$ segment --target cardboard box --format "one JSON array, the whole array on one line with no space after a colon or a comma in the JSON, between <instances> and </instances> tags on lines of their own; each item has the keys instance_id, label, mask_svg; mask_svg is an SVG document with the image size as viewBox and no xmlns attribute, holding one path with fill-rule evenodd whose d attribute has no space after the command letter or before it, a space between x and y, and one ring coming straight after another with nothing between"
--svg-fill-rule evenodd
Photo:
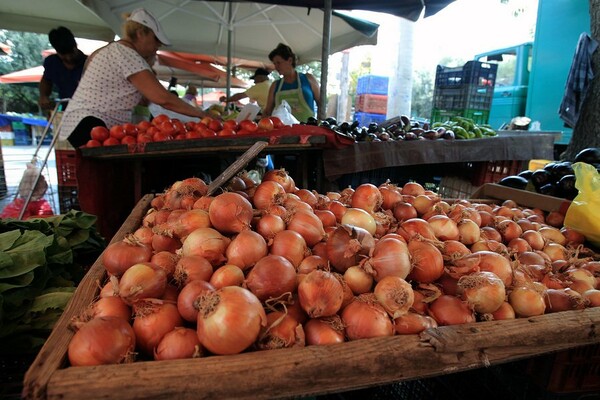
<instances>
[{"instance_id":1,"label":"cardboard box","mask_svg":"<svg viewBox=\"0 0 600 400\"><path fill-rule=\"evenodd\" d=\"M520 207L537 208L547 211L559 211L565 215L572 201L566 199L544 195L528 191L516 189L497 184L489 183L483 185L474 192L471 196L472 199L496 199L500 201L509 200L514 200Z\"/></svg>"}]
</instances>

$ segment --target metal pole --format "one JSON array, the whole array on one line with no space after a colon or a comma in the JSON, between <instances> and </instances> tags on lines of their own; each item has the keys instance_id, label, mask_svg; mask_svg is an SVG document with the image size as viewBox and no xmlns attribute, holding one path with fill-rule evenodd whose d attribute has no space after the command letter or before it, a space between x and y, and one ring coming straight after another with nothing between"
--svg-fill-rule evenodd
<instances>
[{"instance_id":1,"label":"metal pole","mask_svg":"<svg viewBox=\"0 0 600 400\"><path fill-rule=\"evenodd\" d=\"M228 32L227 43L227 65L226 88L226 98L229 98L231 95L231 82L232 60L232 35L233 31L232 22L233 15L232 8L232 2L228 2L228 24L227 28Z\"/></svg>"},{"instance_id":2,"label":"metal pole","mask_svg":"<svg viewBox=\"0 0 600 400\"><path fill-rule=\"evenodd\" d=\"M331 23L332 15L332 0L324 0L324 14L322 40L322 54L321 59L322 63L321 72L320 95L320 104L317 115L321 120L326 118L327 102L328 61L330 50Z\"/></svg>"}]
</instances>

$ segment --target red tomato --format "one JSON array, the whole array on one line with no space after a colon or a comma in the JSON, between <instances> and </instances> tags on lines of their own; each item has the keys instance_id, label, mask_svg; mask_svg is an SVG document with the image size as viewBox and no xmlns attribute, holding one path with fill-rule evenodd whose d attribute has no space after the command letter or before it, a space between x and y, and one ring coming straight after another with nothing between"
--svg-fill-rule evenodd
<instances>
[{"instance_id":1,"label":"red tomato","mask_svg":"<svg viewBox=\"0 0 600 400\"><path fill-rule=\"evenodd\" d=\"M86 143L85 147L91 148L92 147L98 147L102 146L102 143L99 141L95 139L91 139Z\"/></svg>"},{"instance_id":2,"label":"red tomato","mask_svg":"<svg viewBox=\"0 0 600 400\"><path fill-rule=\"evenodd\" d=\"M200 122L206 125L207 126L209 125L210 121L211 121L214 119L208 116L204 116L206 117L202 118Z\"/></svg>"},{"instance_id":3,"label":"red tomato","mask_svg":"<svg viewBox=\"0 0 600 400\"><path fill-rule=\"evenodd\" d=\"M145 131L152 126L152 123L148 121L144 120L143 120L139 122L138 123L137 125L138 133L141 132Z\"/></svg>"},{"instance_id":4,"label":"red tomato","mask_svg":"<svg viewBox=\"0 0 600 400\"><path fill-rule=\"evenodd\" d=\"M201 132L197 130L191 130L187 132L186 131L185 137L188 139L195 139L202 138L203 136Z\"/></svg>"},{"instance_id":5,"label":"red tomato","mask_svg":"<svg viewBox=\"0 0 600 400\"><path fill-rule=\"evenodd\" d=\"M178 134L182 134L186 132L186 128L184 124L184 123L179 120L176 119L172 121L173 124L177 133Z\"/></svg>"},{"instance_id":6,"label":"red tomato","mask_svg":"<svg viewBox=\"0 0 600 400\"><path fill-rule=\"evenodd\" d=\"M136 136L127 135L122 139L121 140L121 144L135 144L137 143L137 139Z\"/></svg>"},{"instance_id":7,"label":"red tomato","mask_svg":"<svg viewBox=\"0 0 600 400\"><path fill-rule=\"evenodd\" d=\"M232 129L224 128L217 133L217 136L223 137L226 136L232 136L236 135L236 131Z\"/></svg>"},{"instance_id":8,"label":"red tomato","mask_svg":"<svg viewBox=\"0 0 600 400\"><path fill-rule=\"evenodd\" d=\"M153 140L152 136L147 133L142 133L137 135L137 142L140 143L144 143L153 142Z\"/></svg>"},{"instance_id":9,"label":"red tomato","mask_svg":"<svg viewBox=\"0 0 600 400\"><path fill-rule=\"evenodd\" d=\"M248 132L256 132L258 128L258 124L256 122L249 120L241 120L239 124L240 128Z\"/></svg>"},{"instance_id":10,"label":"red tomato","mask_svg":"<svg viewBox=\"0 0 600 400\"><path fill-rule=\"evenodd\" d=\"M275 130L276 129L286 126L285 125L281 120L280 118L275 116L270 116L272 117L268 117L272 120Z\"/></svg>"},{"instance_id":11,"label":"red tomato","mask_svg":"<svg viewBox=\"0 0 600 400\"><path fill-rule=\"evenodd\" d=\"M155 125L159 125L161 123L165 121L169 121L171 119L165 114L159 114L152 119L152 123Z\"/></svg>"},{"instance_id":12,"label":"red tomato","mask_svg":"<svg viewBox=\"0 0 600 400\"><path fill-rule=\"evenodd\" d=\"M194 129L197 123L193 121L189 121L185 123L185 127L187 131L195 130Z\"/></svg>"},{"instance_id":13,"label":"red tomato","mask_svg":"<svg viewBox=\"0 0 600 400\"><path fill-rule=\"evenodd\" d=\"M137 126L131 123L126 123L122 125L126 135L133 136L137 136Z\"/></svg>"},{"instance_id":14,"label":"red tomato","mask_svg":"<svg viewBox=\"0 0 600 400\"><path fill-rule=\"evenodd\" d=\"M242 128L243 129L238 130L237 133L238 137L240 135L247 135L252 133L248 131Z\"/></svg>"},{"instance_id":15,"label":"red tomato","mask_svg":"<svg viewBox=\"0 0 600 400\"><path fill-rule=\"evenodd\" d=\"M221 121L214 119L209 122L208 127L212 130L216 132L218 132L223 129L223 125Z\"/></svg>"},{"instance_id":16,"label":"red tomato","mask_svg":"<svg viewBox=\"0 0 600 400\"><path fill-rule=\"evenodd\" d=\"M156 142L172 140L173 138L172 136L162 131L158 131L160 132L156 132L153 136L153 141Z\"/></svg>"},{"instance_id":17,"label":"red tomato","mask_svg":"<svg viewBox=\"0 0 600 400\"><path fill-rule=\"evenodd\" d=\"M119 141L126 135L125 130L124 130L122 125L115 125L110 128L109 133L110 131L110 136L118 140Z\"/></svg>"},{"instance_id":18,"label":"red tomato","mask_svg":"<svg viewBox=\"0 0 600 400\"><path fill-rule=\"evenodd\" d=\"M90 132L91 139L95 140L101 143L105 140L110 136L110 132L109 131L106 127L102 126L97 126L93 128L92 128Z\"/></svg>"},{"instance_id":19,"label":"red tomato","mask_svg":"<svg viewBox=\"0 0 600 400\"><path fill-rule=\"evenodd\" d=\"M270 117L264 117L260 119L258 123L258 128L268 131L270 131L274 129L274 125L273 122Z\"/></svg>"},{"instance_id":20,"label":"red tomato","mask_svg":"<svg viewBox=\"0 0 600 400\"><path fill-rule=\"evenodd\" d=\"M104 146L108 146L117 145L121 144L119 139L116 138L112 136L102 142L103 147Z\"/></svg>"},{"instance_id":21,"label":"red tomato","mask_svg":"<svg viewBox=\"0 0 600 400\"><path fill-rule=\"evenodd\" d=\"M155 133L160 131L161 130L157 128L159 127L153 126L152 126L147 129L146 134L147 134L152 137L153 137Z\"/></svg>"},{"instance_id":22,"label":"red tomato","mask_svg":"<svg viewBox=\"0 0 600 400\"><path fill-rule=\"evenodd\" d=\"M174 124L169 120L170 121L165 121L159 124L158 127L161 132L165 134L165 135L172 136L176 133L176 129Z\"/></svg>"},{"instance_id":23,"label":"red tomato","mask_svg":"<svg viewBox=\"0 0 600 400\"><path fill-rule=\"evenodd\" d=\"M237 131L239 128L238 123L234 120L227 120L223 122L223 128L226 129L231 129L235 131Z\"/></svg>"}]
</instances>

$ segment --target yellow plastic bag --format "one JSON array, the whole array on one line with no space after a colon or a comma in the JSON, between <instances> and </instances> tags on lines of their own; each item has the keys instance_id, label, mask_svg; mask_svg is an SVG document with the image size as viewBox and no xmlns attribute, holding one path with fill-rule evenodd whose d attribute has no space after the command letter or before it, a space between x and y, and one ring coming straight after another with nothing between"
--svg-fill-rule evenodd
<instances>
[{"instance_id":1,"label":"yellow plastic bag","mask_svg":"<svg viewBox=\"0 0 600 400\"><path fill-rule=\"evenodd\" d=\"M567 211L564 222L564 226L574 229L584 235L588 241L596 247L600 249L600 175L594 166L586 163L579 162L572 165L576 179L575 185L579 192L572 202Z\"/></svg>"}]
</instances>

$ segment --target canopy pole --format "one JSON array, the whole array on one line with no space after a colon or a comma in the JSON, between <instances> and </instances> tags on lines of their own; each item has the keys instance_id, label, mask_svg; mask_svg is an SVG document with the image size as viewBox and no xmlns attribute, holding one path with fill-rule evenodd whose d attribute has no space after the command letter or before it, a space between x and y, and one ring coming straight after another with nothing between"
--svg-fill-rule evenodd
<instances>
[{"instance_id":1,"label":"canopy pole","mask_svg":"<svg viewBox=\"0 0 600 400\"><path fill-rule=\"evenodd\" d=\"M324 0L324 18L323 23L322 46L322 54L321 58L322 64L321 70L320 91L320 105L318 108L317 118L322 120L326 118L327 102L328 61L330 50L331 23L332 17L332 0Z\"/></svg>"},{"instance_id":2,"label":"canopy pole","mask_svg":"<svg viewBox=\"0 0 600 400\"><path fill-rule=\"evenodd\" d=\"M231 83L232 61L232 30L233 32L232 23L233 14L232 9L232 2L228 2L228 24L227 28L228 32L227 43L227 65L226 88L226 98L229 98L231 95Z\"/></svg>"}]
</instances>

